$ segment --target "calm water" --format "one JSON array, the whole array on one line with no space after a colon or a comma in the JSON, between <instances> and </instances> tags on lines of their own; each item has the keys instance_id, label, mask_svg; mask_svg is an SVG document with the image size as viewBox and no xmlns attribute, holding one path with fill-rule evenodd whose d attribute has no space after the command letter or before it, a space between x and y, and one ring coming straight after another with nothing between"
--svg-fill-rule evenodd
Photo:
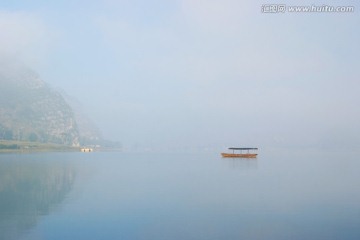
<instances>
[{"instance_id":1,"label":"calm water","mask_svg":"<svg viewBox=\"0 0 360 240\"><path fill-rule=\"evenodd\" d=\"M289 150L285 151L262 151L257 159L221 159L218 153L181 154L103 153L47 153L25 154L0 154L0 240L28 240L99 239L103 240L130 239L178 240L225 239L327 239L360 239L360 159L356 153L331 152L319 152Z\"/></svg>"}]
</instances>

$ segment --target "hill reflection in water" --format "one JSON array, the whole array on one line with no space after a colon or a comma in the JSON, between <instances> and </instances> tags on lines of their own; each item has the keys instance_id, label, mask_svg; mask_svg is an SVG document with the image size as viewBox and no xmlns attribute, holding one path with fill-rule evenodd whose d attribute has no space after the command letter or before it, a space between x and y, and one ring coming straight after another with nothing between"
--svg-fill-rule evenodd
<instances>
[{"instance_id":1,"label":"hill reflection in water","mask_svg":"<svg viewBox=\"0 0 360 240\"><path fill-rule=\"evenodd\" d=\"M40 216L47 215L57 207L66 197L72 188L76 177L76 172L73 166L68 162L55 159L53 161L44 159L43 155L39 154L34 154L30 161L28 156L24 159L24 155L12 154L7 155L2 155L0 159L0 239L7 239L5 240L17 239L36 225Z\"/></svg>"},{"instance_id":2,"label":"hill reflection in water","mask_svg":"<svg viewBox=\"0 0 360 240\"><path fill-rule=\"evenodd\" d=\"M360 239L360 192L358 187L360 182L358 153L313 151L286 149L279 151L271 149L264 152L256 159L224 159L217 153L139 153L121 152L61 153L11 155L0 155L0 240L61 240L65 239L88 240L111 240L115 239L130 240L166 239L177 240L257 239L278 240L290 239L299 240L307 239L320 240L337 239L356 240Z\"/></svg>"}]
</instances>

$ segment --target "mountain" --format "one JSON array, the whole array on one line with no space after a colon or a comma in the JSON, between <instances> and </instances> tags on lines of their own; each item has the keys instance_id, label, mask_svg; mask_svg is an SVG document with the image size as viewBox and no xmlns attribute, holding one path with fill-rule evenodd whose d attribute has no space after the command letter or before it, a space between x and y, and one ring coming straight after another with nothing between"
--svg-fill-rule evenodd
<instances>
[{"instance_id":1,"label":"mountain","mask_svg":"<svg viewBox=\"0 0 360 240\"><path fill-rule=\"evenodd\" d=\"M82 145L102 145L104 144L99 144L104 142L101 131L99 129L96 125L87 115L84 110L84 107L82 103L75 97L69 95L65 92L61 90L59 90L59 91L64 98L65 100L73 110L75 119L77 123L79 133L80 137L80 141Z\"/></svg>"},{"instance_id":2,"label":"mountain","mask_svg":"<svg viewBox=\"0 0 360 240\"><path fill-rule=\"evenodd\" d=\"M84 146L99 147L103 149L121 149L121 143L107 140L104 139L100 131L92 121L86 116L80 103L75 97L72 97L62 91L56 91L40 78L38 74L32 70L22 65L7 62L0 59L0 140L8 140L8 145L0 144L0 148L11 149L25 148L30 147L26 142L49 143L75 147L80 145ZM18 144L20 140L25 144ZM47 145L47 149L52 145Z\"/></svg>"},{"instance_id":3,"label":"mountain","mask_svg":"<svg viewBox=\"0 0 360 240\"><path fill-rule=\"evenodd\" d=\"M54 143L72 146L79 146L80 142L80 138L79 129L72 109L60 93L52 89L41 79L37 73L25 67L18 64L11 64L0 62L0 139L5 140L30 141L48 143Z\"/></svg>"}]
</instances>

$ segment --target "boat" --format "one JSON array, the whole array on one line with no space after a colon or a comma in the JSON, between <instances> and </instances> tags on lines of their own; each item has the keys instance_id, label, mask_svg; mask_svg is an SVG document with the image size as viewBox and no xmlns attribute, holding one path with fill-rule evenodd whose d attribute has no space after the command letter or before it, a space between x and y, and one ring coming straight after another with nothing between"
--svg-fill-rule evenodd
<instances>
[{"instance_id":1,"label":"boat","mask_svg":"<svg viewBox=\"0 0 360 240\"><path fill-rule=\"evenodd\" d=\"M221 153L222 157L227 158L256 158L258 154L250 151L255 151L259 149L257 148L242 148L230 147L229 150L232 150L232 153ZM235 151L240 151L239 153L235 153ZM244 154L243 151L246 151Z\"/></svg>"},{"instance_id":2,"label":"boat","mask_svg":"<svg viewBox=\"0 0 360 240\"><path fill-rule=\"evenodd\" d=\"M85 148L81 148L80 151L83 152L93 152L93 149L92 148L84 147Z\"/></svg>"}]
</instances>

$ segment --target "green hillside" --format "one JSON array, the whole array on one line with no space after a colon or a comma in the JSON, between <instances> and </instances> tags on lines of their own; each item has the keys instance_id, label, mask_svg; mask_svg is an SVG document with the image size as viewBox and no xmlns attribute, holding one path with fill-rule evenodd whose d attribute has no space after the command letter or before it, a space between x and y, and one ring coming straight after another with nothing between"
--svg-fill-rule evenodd
<instances>
[{"instance_id":1,"label":"green hillside","mask_svg":"<svg viewBox=\"0 0 360 240\"><path fill-rule=\"evenodd\" d=\"M0 65L0 140L6 140L23 141L60 144L70 146L78 146L80 136L74 114L71 108L60 94L49 87L45 82L41 80L37 74L30 70L23 67Z\"/></svg>"}]
</instances>

